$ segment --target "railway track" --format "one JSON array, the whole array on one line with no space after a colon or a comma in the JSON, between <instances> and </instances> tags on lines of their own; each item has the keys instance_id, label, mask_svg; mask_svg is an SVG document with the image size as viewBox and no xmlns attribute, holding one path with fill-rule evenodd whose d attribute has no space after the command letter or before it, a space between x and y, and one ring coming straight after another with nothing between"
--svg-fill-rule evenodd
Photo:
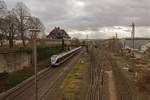
<instances>
[{"instance_id":1,"label":"railway track","mask_svg":"<svg viewBox=\"0 0 150 100\"><path fill-rule=\"evenodd\" d=\"M85 96L84 100L113 100L109 98L109 97L108 76L107 71L111 71L112 72L115 78L116 90L117 90L116 95L117 93L117 100L135 100L137 94L135 93L136 91L136 87L127 79L126 75L123 71L117 64L114 60L105 50L96 48L92 48L90 52L90 66L88 66L87 76L88 75L87 81L88 87ZM60 87L63 81L68 74L70 72L71 72L75 64L78 60L82 53L77 54L79 55L74 56L71 60L67 61L69 63L65 63L59 67L55 68L51 68L45 72L45 73L38 76L38 93L39 100L47 100L51 99L53 100L57 100L57 98L61 92L60 89L61 91ZM21 97L21 100L34 100L35 96L34 92L35 90L34 84L34 80L32 80L26 84L21 88L18 89L1 99L0 100L20 100ZM112 66L111 70L110 70L109 66Z\"/></svg>"},{"instance_id":2,"label":"railway track","mask_svg":"<svg viewBox=\"0 0 150 100\"><path fill-rule=\"evenodd\" d=\"M74 58L74 61L68 63L67 67L63 68L65 69L59 70L61 71L57 74L56 75L55 80L53 80L53 81L47 90L44 94L40 99L41 100L49 100L51 97L53 100L57 100L58 96L60 92L60 87L62 83L65 78L69 73L70 72L72 71L73 67L76 67L74 66L78 60L79 57L81 56L82 52Z\"/></svg>"},{"instance_id":3,"label":"railway track","mask_svg":"<svg viewBox=\"0 0 150 100\"><path fill-rule=\"evenodd\" d=\"M30 88L34 86L34 79L31 79L33 80L29 81L21 87L16 89L17 90L15 90L7 95L3 96L5 97L0 98L0 100L15 100L17 96L21 95L23 93ZM37 78L38 84L42 84L40 82L46 79L46 78L49 73L53 74L54 71L56 71L52 69L54 68L49 68L51 69L44 71L46 72L38 76L38 80Z\"/></svg>"},{"instance_id":4,"label":"railway track","mask_svg":"<svg viewBox=\"0 0 150 100\"><path fill-rule=\"evenodd\" d=\"M73 66L76 62L77 61L73 62L70 62L68 66L70 67L65 67L67 68L63 69L63 71L61 71L55 78L57 79L53 80L53 82L49 87L49 89L48 89L40 100L49 100L49 98L54 98L52 99L56 100L58 95L60 92L60 87L63 81L68 74L70 71L71 73L71 69L72 70L74 66Z\"/></svg>"},{"instance_id":5,"label":"railway track","mask_svg":"<svg viewBox=\"0 0 150 100\"><path fill-rule=\"evenodd\" d=\"M70 71L71 70L74 63L80 55L80 54L74 57L70 60L69 61L71 62L62 65L62 66L55 68L51 68L45 72L46 73L40 75L39 77L38 75L38 91L40 100L45 100L51 95L46 95L48 94L52 94L56 93L56 90L58 90L59 86L60 85L62 81L65 77ZM35 89L34 84L34 80L32 80L20 88L15 90L15 91L7 95L0 99L1 100L20 100L21 97L21 100L34 100L35 96L34 93Z\"/></svg>"},{"instance_id":6,"label":"railway track","mask_svg":"<svg viewBox=\"0 0 150 100\"><path fill-rule=\"evenodd\" d=\"M116 96L117 100L146 100L148 99L139 98L141 99L138 98L138 90L135 83L133 82L131 81L133 80L128 79L127 73L119 66L118 65L111 55L111 54L107 52L104 50L100 50L92 49L91 54L91 64L89 70L89 78L90 76L89 85L90 83L87 95L86 100L111 100L109 95L108 90L110 87L108 87L108 77L106 73L106 71L112 72L114 76L115 85L116 91ZM109 70L109 66L111 67Z\"/></svg>"},{"instance_id":7,"label":"railway track","mask_svg":"<svg viewBox=\"0 0 150 100\"><path fill-rule=\"evenodd\" d=\"M89 67L89 87L88 92L86 98L86 100L108 100L108 91L107 78L107 74L104 72L107 70L105 55L100 51L102 50L96 49L92 49L91 54L91 65Z\"/></svg>"},{"instance_id":8,"label":"railway track","mask_svg":"<svg viewBox=\"0 0 150 100\"><path fill-rule=\"evenodd\" d=\"M109 63L110 63L112 67L112 71L114 72L115 79L117 91L117 96L118 100L136 100L140 98L137 98L137 92L138 94L137 90L138 92L137 88L133 82L130 82L132 81L128 79L126 73L122 70L124 69L122 69L117 65L116 61L113 61L115 60L111 57L107 55L108 60L109 58Z\"/></svg>"}]
</instances>

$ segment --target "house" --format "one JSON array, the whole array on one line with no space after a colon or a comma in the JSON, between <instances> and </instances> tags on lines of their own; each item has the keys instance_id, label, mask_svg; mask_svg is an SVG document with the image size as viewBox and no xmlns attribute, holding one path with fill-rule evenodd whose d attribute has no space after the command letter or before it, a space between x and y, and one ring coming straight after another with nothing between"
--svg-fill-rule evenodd
<instances>
[{"instance_id":1,"label":"house","mask_svg":"<svg viewBox=\"0 0 150 100\"><path fill-rule=\"evenodd\" d=\"M47 38L52 39L64 39L62 38L66 39L70 39L69 35L68 35L64 29L60 29L60 27L55 27L49 34L47 37Z\"/></svg>"}]
</instances>

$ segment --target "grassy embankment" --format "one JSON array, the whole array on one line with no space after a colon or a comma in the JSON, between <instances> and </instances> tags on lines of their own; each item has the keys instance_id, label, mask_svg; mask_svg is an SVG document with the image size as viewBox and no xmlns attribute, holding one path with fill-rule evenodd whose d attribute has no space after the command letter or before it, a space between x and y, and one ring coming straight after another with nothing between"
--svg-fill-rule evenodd
<instances>
[{"instance_id":1,"label":"grassy embankment","mask_svg":"<svg viewBox=\"0 0 150 100\"><path fill-rule=\"evenodd\" d=\"M75 100L77 92L80 90L78 89L82 86L80 86L83 79L83 74L85 73L87 66L87 59L84 55L84 57L80 58L79 62L77 63L71 73L69 73L69 74L65 79L63 82L62 87L61 85L62 91L62 99L65 100Z\"/></svg>"},{"instance_id":2,"label":"grassy embankment","mask_svg":"<svg viewBox=\"0 0 150 100\"><path fill-rule=\"evenodd\" d=\"M6 91L6 90L15 86L20 83L26 79L30 77L34 74L34 68L31 64L31 67L26 67L22 70L16 72L8 73L1 73L0 76L0 87L3 87L0 90L0 92ZM60 45L56 45L54 46L50 46L52 47L46 46L38 46L37 49L37 55L38 69L39 71L43 69L44 67L45 69L48 64L49 66L49 63L51 55L59 53L62 51L62 46ZM25 48L19 48L16 50L18 54L19 53L26 53L30 55L32 55L32 48L27 47Z\"/></svg>"}]
</instances>

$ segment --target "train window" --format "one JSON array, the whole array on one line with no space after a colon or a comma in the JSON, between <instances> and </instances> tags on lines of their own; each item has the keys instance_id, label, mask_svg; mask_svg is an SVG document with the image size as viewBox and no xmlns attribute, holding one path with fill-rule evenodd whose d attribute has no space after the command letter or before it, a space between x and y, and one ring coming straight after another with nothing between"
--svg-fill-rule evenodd
<instances>
[{"instance_id":1,"label":"train window","mask_svg":"<svg viewBox=\"0 0 150 100\"><path fill-rule=\"evenodd\" d=\"M60 59L59 59L55 62L58 63L60 62Z\"/></svg>"}]
</instances>

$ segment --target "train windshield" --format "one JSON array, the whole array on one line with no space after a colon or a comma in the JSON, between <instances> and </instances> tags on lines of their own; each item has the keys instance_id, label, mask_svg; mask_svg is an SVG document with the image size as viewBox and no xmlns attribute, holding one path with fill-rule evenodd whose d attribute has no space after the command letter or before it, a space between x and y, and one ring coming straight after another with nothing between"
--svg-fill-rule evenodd
<instances>
[{"instance_id":1,"label":"train windshield","mask_svg":"<svg viewBox=\"0 0 150 100\"><path fill-rule=\"evenodd\" d=\"M53 59L57 59L55 58L59 55L54 55L50 58Z\"/></svg>"},{"instance_id":2,"label":"train windshield","mask_svg":"<svg viewBox=\"0 0 150 100\"><path fill-rule=\"evenodd\" d=\"M58 55L53 55L51 58L51 62L55 62L56 59Z\"/></svg>"}]
</instances>

